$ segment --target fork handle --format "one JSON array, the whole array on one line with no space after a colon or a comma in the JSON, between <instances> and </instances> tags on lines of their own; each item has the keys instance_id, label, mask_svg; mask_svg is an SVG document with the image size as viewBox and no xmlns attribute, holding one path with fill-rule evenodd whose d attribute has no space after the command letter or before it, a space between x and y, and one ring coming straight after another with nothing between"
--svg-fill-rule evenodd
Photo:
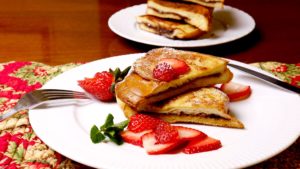
<instances>
[{"instance_id":1,"label":"fork handle","mask_svg":"<svg viewBox=\"0 0 300 169\"><path fill-rule=\"evenodd\" d=\"M7 113L0 115L0 122L12 116L18 112L20 111L14 108L11 108Z\"/></svg>"}]
</instances>

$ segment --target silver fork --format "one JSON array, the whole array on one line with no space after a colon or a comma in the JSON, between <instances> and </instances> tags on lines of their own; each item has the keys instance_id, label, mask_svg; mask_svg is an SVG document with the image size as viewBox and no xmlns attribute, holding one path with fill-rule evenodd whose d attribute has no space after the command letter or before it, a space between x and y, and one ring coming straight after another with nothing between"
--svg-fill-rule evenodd
<instances>
[{"instance_id":1,"label":"silver fork","mask_svg":"<svg viewBox=\"0 0 300 169\"><path fill-rule=\"evenodd\" d=\"M82 92L66 90L54 89L42 89L38 90L35 90L26 94L17 102L16 106L9 110L7 113L0 115L0 122L10 117L15 114L19 111L21 110L32 109L43 104L43 103L54 102L65 100L74 99L91 99L88 95Z\"/></svg>"}]
</instances>

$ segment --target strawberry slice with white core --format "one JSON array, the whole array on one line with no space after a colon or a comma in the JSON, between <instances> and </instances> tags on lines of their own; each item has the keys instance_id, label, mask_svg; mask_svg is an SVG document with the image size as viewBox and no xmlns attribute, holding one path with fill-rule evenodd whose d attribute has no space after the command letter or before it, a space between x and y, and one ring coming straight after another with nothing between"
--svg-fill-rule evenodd
<instances>
[{"instance_id":1,"label":"strawberry slice with white core","mask_svg":"<svg viewBox=\"0 0 300 169\"><path fill-rule=\"evenodd\" d=\"M174 126L174 128L178 131L179 137L182 140L188 140L199 139L207 137L208 136L204 133L198 130L191 128L180 126Z\"/></svg>"},{"instance_id":2,"label":"strawberry slice with white core","mask_svg":"<svg viewBox=\"0 0 300 169\"><path fill-rule=\"evenodd\" d=\"M187 146L183 149L183 153L190 154L198 153L203 152L214 150L218 149L222 147L220 140L215 139L208 136L207 137L198 139L195 139L189 142Z\"/></svg>"},{"instance_id":3,"label":"strawberry slice with white core","mask_svg":"<svg viewBox=\"0 0 300 169\"><path fill-rule=\"evenodd\" d=\"M149 133L153 131L151 130L147 130L140 132L136 133L138 132L134 132L127 130L123 131L122 130L121 135L122 139L126 142L134 145L140 146L142 147L143 145L142 140L142 136L146 134L147 133Z\"/></svg>"},{"instance_id":4,"label":"strawberry slice with white core","mask_svg":"<svg viewBox=\"0 0 300 169\"><path fill-rule=\"evenodd\" d=\"M220 89L225 93L227 94L231 102L232 101L236 101L243 100L247 98L251 95L251 89L249 85L245 85L238 83L234 82L230 81L232 82L226 83L221 85Z\"/></svg>"},{"instance_id":5,"label":"strawberry slice with white core","mask_svg":"<svg viewBox=\"0 0 300 169\"><path fill-rule=\"evenodd\" d=\"M181 142L180 140L168 143L157 143L157 141L155 137L155 133L153 131L142 136L142 140L143 146L148 154L161 154L166 153L178 146Z\"/></svg>"}]
</instances>

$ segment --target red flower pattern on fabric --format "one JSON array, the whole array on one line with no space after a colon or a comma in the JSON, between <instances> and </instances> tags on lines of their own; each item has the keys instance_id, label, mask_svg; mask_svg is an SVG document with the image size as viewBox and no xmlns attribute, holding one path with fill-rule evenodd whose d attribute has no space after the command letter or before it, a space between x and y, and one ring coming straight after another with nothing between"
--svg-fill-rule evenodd
<instances>
[{"instance_id":1,"label":"red flower pattern on fabric","mask_svg":"<svg viewBox=\"0 0 300 169\"><path fill-rule=\"evenodd\" d=\"M47 76L48 74L46 70L42 67L36 67L33 71L35 76Z\"/></svg>"},{"instance_id":2,"label":"red flower pattern on fabric","mask_svg":"<svg viewBox=\"0 0 300 169\"><path fill-rule=\"evenodd\" d=\"M287 65L283 64L279 66L274 69L271 70L274 72L286 72L288 69Z\"/></svg>"},{"instance_id":3,"label":"red flower pattern on fabric","mask_svg":"<svg viewBox=\"0 0 300 169\"><path fill-rule=\"evenodd\" d=\"M4 69L1 71L1 75L3 76L5 75L9 75L9 74L14 72L20 68L21 68L27 65L31 65L33 63L29 62L12 62L6 65L4 65Z\"/></svg>"},{"instance_id":4,"label":"red flower pattern on fabric","mask_svg":"<svg viewBox=\"0 0 300 169\"><path fill-rule=\"evenodd\" d=\"M71 161L63 157L58 153L54 152L53 156L46 158L51 158L51 163L38 158L33 161L24 160L27 150L32 152L37 151L41 152L38 146L46 146L40 139L36 137L28 122L28 118L27 111L18 112L18 116L7 125L5 121L1 122L0 129L0 168L10 169L29 168L57 168L66 165L73 165L67 161ZM76 64L67 64L63 66L51 67L40 63L32 62L11 62L2 65L2 69L0 69L0 114L4 113L15 105L18 100L24 94L42 87L42 83L44 83L51 78L64 71L77 66ZM46 147L44 148L46 152L53 151ZM11 133L17 131L18 132L13 134Z\"/></svg>"},{"instance_id":5,"label":"red flower pattern on fabric","mask_svg":"<svg viewBox=\"0 0 300 169\"><path fill-rule=\"evenodd\" d=\"M2 105L0 105L0 114L1 114L11 108L15 105L17 101L9 100L5 100L7 101L2 102Z\"/></svg>"},{"instance_id":6,"label":"red flower pattern on fabric","mask_svg":"<svg viewBox=\"0 0 300 169\"><path fill-rule=\"evenodd\" d=\"M291 77L291 84L295 86L300 87L300 75L295 76Z\"/></svg>"}]
</instances>

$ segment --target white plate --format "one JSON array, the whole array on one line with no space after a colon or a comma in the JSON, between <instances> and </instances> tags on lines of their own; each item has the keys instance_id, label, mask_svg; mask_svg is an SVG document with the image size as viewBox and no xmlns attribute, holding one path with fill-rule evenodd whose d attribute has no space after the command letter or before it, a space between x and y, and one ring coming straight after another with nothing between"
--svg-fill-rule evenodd
<instances>
[{"instance_id":1,"label":"white plate","mask_svg":"<svg viewBox=\"0 0 300 169\"><path fill-rule=\"evenodd\" d=\"M201 130L211 136L221 140L223 147L215 151L190 155L182 154L147 155L143 148L124 143L121 147L111 143L92 144L89 135L89 131L93 124L101 125L108 113L112 113L115 117L116 122L126 119L116 103L110 103L94 102L90 104L83 105L81 104L57 107L35 109L29 112L30 122L35 132L45 143L58 152L74 160L92 167L101 168L128 169L148 169L158 168L171 169L176 168L180 169L207 168L240 168L255 164L267 159L281 152L293 143L299 137L300 125L299 106L300 100L299 95L274 87L258 79L237 70L232 69L234 76L233 80L237 82L251 85L253 91L251 97L243 101L232 103L230 106L231 111L244 123L246 129L233 129L200 125L186 124L181 124L187 126ZM85 64L64 73L56 77L47 83L43 88L50 88L69 89L83 91L77 84L77 80L87 77L92 77L96 72L106 70L117 67L124 68L131 64L139 57L144 54L131 54L100 60ZM233 61L240 65L248 66L239 62Z\"/></svg>"},{"instance_id":2,"label":"white plate","mask_svg":"<svg viewBox=\"0 0 300 169\"><path fill-rule=\"evenodd\" d=\"M142 4L123 9L119 11L112 15L109 19L108 24L111 30L120 36L130 40L146 44L157 46L180 47L198 47L209 46L229 42L240 38L248 34L254 29L255 25L255 21L251 16L244 12L238 9L226 5L223 9L217 9L214 11L213 22L213 30L205 36L198 39L192 40L174 40L166 38L165 37L150 33L139 29L136 23L136 18L137 16L145 14L146 8L146 4Z\"/></svg>"}]
</instances>

